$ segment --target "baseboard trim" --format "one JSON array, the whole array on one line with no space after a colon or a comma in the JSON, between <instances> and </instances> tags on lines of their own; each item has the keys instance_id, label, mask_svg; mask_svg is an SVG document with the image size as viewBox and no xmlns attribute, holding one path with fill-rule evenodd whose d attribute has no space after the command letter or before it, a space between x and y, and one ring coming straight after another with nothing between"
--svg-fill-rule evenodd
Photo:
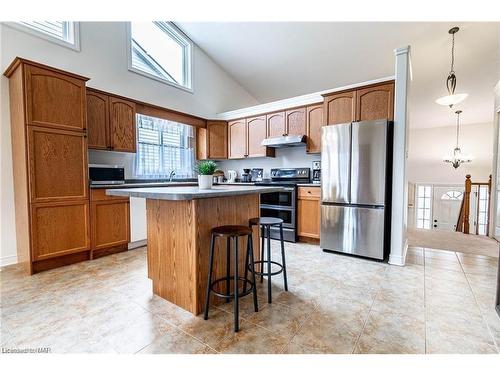
<instances>
[{"instance_id":1,"label":"baseboard trim","mask_svg":"<svg viewBox=\"0 0 500 375\"><path fill-rule=\"evenodd\" d=\"M17 255L14 255L10 256L0 257L0 267L6 266L10 265L15 264L18 262L17 259Z\"/></svg>"},{"instance_id":2,"label":"baseboard trim","mask_svg":"<svg viewBox=\"0 0 500 375\"><path fill-rule=\"evenodd\" d=\"M405 266L405 260L408 248L408 239L406 239L402 250L402 255L398 255L390 254L388 263L392 265L401 266Z\"/></svg>"},{"instance_id":3,"label":"baseboard trim","mask_svg":"<svg viewBox=\"0 0 500 375\"><path fill-rule=\"evenodd\" d=\"M141 240L133 242L131 242L128 244L128 248L129 250L134 249L148 245L147 244L147 240L145 239L146 240Z\"/></svg>"}]
</instances>

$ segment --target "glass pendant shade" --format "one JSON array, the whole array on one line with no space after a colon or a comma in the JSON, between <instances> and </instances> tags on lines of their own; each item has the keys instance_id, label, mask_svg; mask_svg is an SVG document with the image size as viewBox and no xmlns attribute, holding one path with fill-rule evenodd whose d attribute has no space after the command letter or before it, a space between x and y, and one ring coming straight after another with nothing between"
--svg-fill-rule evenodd
<instances>
[{"instance_id":1,"label":"glass pendant shade","mask_svg":"<svg viewBox=\"0 0 500 375\"><path fill-rule=\"evenodd\" d=\"M468 94L464 93L460 94L456 94L444 96L437 99L436 102L438 104L451 107L460 103L467 98Z\"/></svg>"}]
</instances>

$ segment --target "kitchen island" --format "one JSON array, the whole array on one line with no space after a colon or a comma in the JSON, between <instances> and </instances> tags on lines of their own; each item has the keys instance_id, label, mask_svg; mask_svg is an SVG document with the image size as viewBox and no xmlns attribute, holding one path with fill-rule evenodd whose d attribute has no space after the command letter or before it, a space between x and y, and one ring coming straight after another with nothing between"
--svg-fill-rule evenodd
<instances>
[{"instance_id":1,"label":"kitchen island","mask_svg":"<svg viewBox=\"0 0 500 375\"><path fill-rule=\"evenodd\" d=\"M208 266L210 239L210 232L213 227L224 225L248 225L249 218L260 217L259 201L261 193L281 191L283 187L267 186L229 186L215 186L209 190L202 190L196 186L112 189L106 190L107 195L145 198L147 213L147 250L148 276L152 281L155 294L197 315L203 311L208 275ZM217 240L214 261L214 279L224 277L226 272L226 260L225 241ZM239 240L239 273L243 275L246 247L246 238L242 237ZM254 227L253 241L255 261L260 260L258 227ZM222 299L214 297L212 303L222 303Z\"/></svg>"}]
</instances>

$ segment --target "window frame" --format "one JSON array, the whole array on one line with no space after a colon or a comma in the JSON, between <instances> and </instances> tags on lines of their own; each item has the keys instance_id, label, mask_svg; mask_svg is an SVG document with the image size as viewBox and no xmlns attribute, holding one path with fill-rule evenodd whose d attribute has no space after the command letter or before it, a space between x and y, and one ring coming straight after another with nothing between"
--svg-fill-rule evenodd
<instances>
[{"instance_id":1,"label":"window frame","mask_svg":"<svg viewBox=\"0 0 500 375\"><path fill-rule=\"evenodd\" d=\"M179 42L186 45L186 47L183 51L183 71L186 76L182 78L187 82L187 86L182 85L155 75L149 73L137 68L132 65L132 45L131 22L126 22L126 38L127 62L128 70L132 72L174 87L186 91L190 93L194 93L193 77L194 53L194 42L188 37L171 21L161 21L161 25L162 31Z\"/></svg>"},{"instance_id":2,"label":"window frame","mask_svg":"<svg viewBox=\"0 0 500 375\"><path fill-rule=\"evenodd\" d=\"M76 21L61 21L70 23L73 29L73 43L69 41L52 36L36 29L23 24L19 22L4 22L4 24L12 28L25 33L45 40L51 42L78 52L80 51L80 22Z\"/></svg>"},{"instance_id":3,"label":"window frame","mask_svg":"<svg viewBox=\"0 0 500 375\"><path fill-rule=\"evenodd\" d=\"M415 191L415 228L419 229L432 230L433 228L433 211L434 189L434 185L422 183L423 184L416 184ZM422 199L429 199L429 204L430 204L429 208L426 207L422 208L419 205L419 187L424 187L422 188L430 187L430 196ZM424 210L428 209L430 215L428 221L429 221L429 228L419 227L419 222L418 224L419 218L418 214L420 208ZM424 223L428 219L422 218L424 219L419 219Z\"/></svg>"},{"instance_id":4,"label":"window frame","mask_svg":"<svg viewBox=\"0 0 500 375\"><path fill-rule=\"evenodd\" d=\"M193 179L197 176L194 172L194 168L196 164L197 160L196 156L197 154L197 149L196 135L197 130L195 126L171 120L167 120L163 118L137 113L136 116L136 152L134 158L134 169L133 173L135 178L146 179L165 179L169 177L168 173L160 174L155 173L154 175L138 174L138 170L137 166L139 161L140 153L140 138L139 136L140 128L139 124L140 116L144 116L145 117L163 121L167 121L192 128L193 134L192 140L193 158L193 163L192 167L193 175L190 177L179 177L182 179ZM163 143L163 134L159 134L160 138L160 144L156 145L159 149L160 155L160 164L163 159L163 154L165 145Z\"/></svg>"}]
</instances>

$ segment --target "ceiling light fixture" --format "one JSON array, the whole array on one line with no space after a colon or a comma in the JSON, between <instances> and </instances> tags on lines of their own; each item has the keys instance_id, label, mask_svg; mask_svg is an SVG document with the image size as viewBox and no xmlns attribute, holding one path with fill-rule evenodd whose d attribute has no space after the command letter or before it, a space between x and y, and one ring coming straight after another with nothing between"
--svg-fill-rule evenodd
<instances>
[{"instance_id":1,"label":"ceiling light fixture","mask_svg":"<svg viewBox=\"0 0 500 375\"><path fill-rule=\"evenodd\" d=\"M463 155L460 148L459 147L459 132L460 126L459 122L460 114L463 112L459 110L458 109L455 113L457 114L457 118L456 145L455 149L453 151L453 156L445 158L443 161L447 163L451 163L451 164L456 170L461 164L465 163L469 163L472 162L472 158L469 156Z\"/></svg>"},{"instance_id":2,"label":"ceiling light fixture","mask_svg":"<svg viewBox=\"0 0 500 375\"><path fill-rule=\"evenodd\" d=\"M455 34L459 31L459 27L454 27L449 30L449 32L452 36L451 61L451 66L449 74L446 81L446 87L449 95L441 97L436 100L436 103L441 105L448 106L451 108L455 105L461 102L467 98L468 94L464 93L459 94L455 94L457 80L454 69L454 54Z\"/></svg>"}]
</instances>

